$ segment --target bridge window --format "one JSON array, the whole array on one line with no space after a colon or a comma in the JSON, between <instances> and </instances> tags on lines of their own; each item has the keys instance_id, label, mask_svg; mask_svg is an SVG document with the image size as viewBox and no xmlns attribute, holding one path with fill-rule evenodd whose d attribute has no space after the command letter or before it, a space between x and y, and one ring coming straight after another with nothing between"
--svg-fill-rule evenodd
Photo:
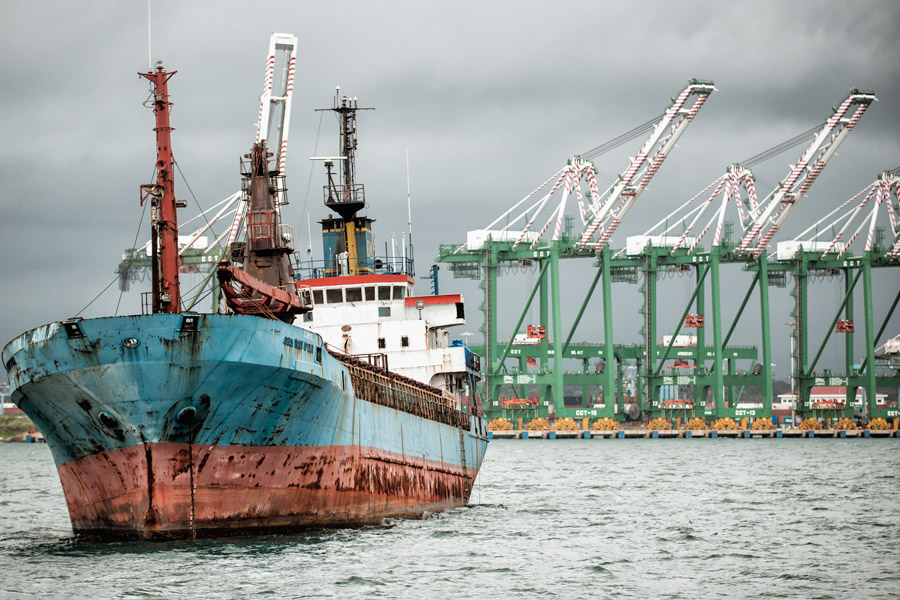
<instances>
[{"instance_id":1,"label":"bridge window","mask_svg":"<svg viewBox=\"0 0 900 600\"><path fill-rule=\"evenodd\" d=\"M365 293L365 300L367 301L371 301L375 300L375 288L370 286L365 288L364 287Z\"/></svg>"},{"instance_id":2,"label":"bridge window","mask_svg":"<svg viewBox=\"0 0 900 600\"><path fill-rule=\"evenodd\" d=\"M378 286L378 300L391 300L391 288L388 286Z\"/></svg>"},{"instance_id":3,"label":"bridge window","mask_svg":"<svg viewBox=\"0 0 900 600\"><path fill-rule=\"evenodd\" d=\"M405 288L402 286L393 286L393 300L400 300L404 299L405 295Z\"/></svg>"},{"instance_id":4,"label":"bridge window","mask_svg":"<svg viewBox=\"0 0 900 600\"><path fill-rule=\"evenodd\" d=\"M358 287L354 288L347 288L345 293L347 302L357 302L362 301L362 289Z\"/></svg>"},{"instance_id":5,"label":"bridge window","mask_svg":"<svg viewBox=\"0 0 900 600\"><path fill-rule=\"evenodd\" d=\"M343 300L343 291L340 287L336 289L330 289L326 290L326 295L327 303L332 304L337 303L341 303Z\"/></svg>"},{"instance_id":6,"label":"bridge window","mask_svg":"<svg viewBox=\"0 0 900 600\"><path fill-rule=\"evenodd\" d=\"M324 298L323 291L321 290L314 290L313 293L314 304L319 305L324 303Z\"/></svg>"}]
</instances>

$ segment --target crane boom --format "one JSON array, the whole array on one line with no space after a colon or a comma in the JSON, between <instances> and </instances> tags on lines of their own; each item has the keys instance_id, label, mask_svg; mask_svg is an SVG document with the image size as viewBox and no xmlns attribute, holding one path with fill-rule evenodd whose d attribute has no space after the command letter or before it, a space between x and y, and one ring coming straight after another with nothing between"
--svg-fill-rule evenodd
<instances>
[{"instance_id":1,"label":"crane boom","mask_svg":"<svg viewBox=\"0 0 900 600\"><path fill-rule=\"evenodd\" d=\"M592 214L578 244L582 248L590 245L599 250L604 247L640 193L644 190L684 131L702 107L708 97L715 89L713 82L691 79L686 87L673 101L629 165L619 176L617 182L606 195L602 196L589 207L588 212ZM600 236L597 242L591 243L592 238L599 230Z\"/></svg>"},{"instance_id":2,"label":"crane boom","mask_svg":"<svg viewBox=\"0 0 900 600\"><path fill-rule=\"evenodd\" d=\"M277 170L283 173L285 168L295 70L297 38L289 33L274 33L270 38L256 132L256 142L269 140L268 147L278 146ZM182 227L203 216L205 224L173 241L167 237L166 249L173 248L173 256L167 259L167 272L182 269L173 267L175 258L181 264L187 261L189 269L198 264L213 265L214 261L198 256L217 255L223 249L222 256L228 256L240 231L247 211L247 202L242 200L242 191L237 192L182 224ZM152 281L160 281L159 267L160 261L151 258L153 246L159 245L159 236L154 233L145 244L128 250L118 268L121 289L127 290L129 282L143 277L143 269L153 269ZM202 236L220 222L230 224L210 245L197 245ZM142 187L142 198L151 198L150 189L166 190L166 186L159 182ZM275 209L280 218L280 206L287 203L286 195L280 189L276 191ZM160 225L165 233L172 228L169 223L174 223L174 217L160 213ZM175 163L171 160L165 170L171 189ZM175 289L175 281L170 274L164 287ZM160 298L172 297L172 293L159 293ZM150 80L155 73L141 75ZM169 147L167 142L157 147ZM214 216L207 216L216 209ZM156 98L154 108L159 104Z\"/></svg>"},{"instance_id":3,"label":"crane boom","mask_svg":"<svg viewBox=\"0 0 900 600\"><path fill-rule=\"evenodd\" d=\"M875 181L809 227L793 239L791 243L799 242L820 251L823 259L832 252L839 261L854 242L865 232L864 252L871 252L879 246L889 260L896 260L900 254L900 176L890 171L879 173ZM886 212L889 220L890 240L886 246L877 243L878 235L876 234L879 217L882 211Z\"/></svg>"},{"instance_id":4,"label":"crane boom","mask_svg":"<svg viewBox=\"0 0 900 600\"><path fill-rule=\"evenodd\" d=\"M638 195L645 189L680 136L702 107L710 93L715 90L713 82L692 79L676 98L672 98L670 106L662 115L615 139L581 156L577 155L569 159L567 165L493 221L483 232L490 232L492 227L505 220L501 236L514 241L512 249L526 241L532 249L553 224L552 241L559 241L568 198L575 194L581 219L586 228L582 234L577 234L575 245L577 249L593 248L602 249ZM611 186L601 193L596 178L598 171L588 157L601 150L605 151L621 142L646 132L648 128L651 133L634 158ZM532 231L537 219L549 213L549 218L540 230ZM551 204L550 200L558 191L562 191L560 202ZM582 181L587 182L590 202L582 190ZM600 241L595 243L591 241L598 229L601 233ZM518 223L524 223L524 229L512 230ZM547 192L539 196L548 187Z\"/></svg>"},{"instance_id":5,"label":"crane boom","mask_svg":"<svg viewBox=\"0 0 900 600\"><path fill-rule=\"evenodd\" d=\"M692 198L659 221L643 237L660 230L662 238L677 236L677 242L670 246L672 254L685 247L691 255L709 230L715 231L710 245L717 248L723 241L725 211L732 202L736 208L741 229L741 241L736 250L737 256L758 258L786 218L795 203L810 187L840 143L858 121L870 103L875 99L872 93L853 90L848 97L825 123L741 163L731 164L724 174ZM795 165L791 165L789 175L774 191L761 201L757 195L754 175L748 167L763 157L773 156L800 139L813 139ZM705 196L698 207L695 202Z\"/></svg>"},{"instance_id":6,"label":"crane boom","mask_svg":"<svg viewBox=\"0 0 900 600\"><path fill-rule=\"evenodd\" d=\"M871 103L877 99L872 91L864 91L854 88L826 122L802 155L796 164L792 165L787 177L783 180L762 204L762 213L755 218L753 226L746 233L739 246L738 253L752 256L757 259L763 252L800 197L804 195L826 165L846 136L857 123Z\"/></svg>"},{"instance_id":7,"label":"crane boom","mask_svg":"<svg viewBox=\"0 0 900 600\"><path fill-rule=\"evenodd\" d=\"M256 142L266 142L267 147L278 148L278 169L283 174L285 169L291 106L295 71L297 38L289 33L273 33L270 39L266 65L263 92L260 98L260 106L257 127ZM233 245L240 230L240 225L246 213L246 203L240 203L229 230L226 247ZM276 210L287 201L280 193L276 200ZM281 66L281 73L276 73L276 66Z\"/></svg>"}]
</instances>

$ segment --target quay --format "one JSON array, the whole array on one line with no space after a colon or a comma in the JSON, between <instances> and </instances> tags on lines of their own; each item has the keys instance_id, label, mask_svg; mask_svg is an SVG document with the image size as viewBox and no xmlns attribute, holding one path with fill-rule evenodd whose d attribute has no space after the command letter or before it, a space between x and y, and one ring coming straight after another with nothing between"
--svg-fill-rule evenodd
<instances>
[{"instance_id":1,"label":"quay","mask_svg":"<svg viewBox=\"0 0 900 600\"><path fill-rule=\"evenodd\" d=\"M488 439L546 439L550 440L565 439L674 439L719 438L747 439L770 438L778 439L787 438L830 438L834 439L849 438L900 438L900 430L836 430L832 429L814 430L787 429L767 430L666 430L620 429L620 430L508 430L488 431Z\"/></svg>"}]
</instances>

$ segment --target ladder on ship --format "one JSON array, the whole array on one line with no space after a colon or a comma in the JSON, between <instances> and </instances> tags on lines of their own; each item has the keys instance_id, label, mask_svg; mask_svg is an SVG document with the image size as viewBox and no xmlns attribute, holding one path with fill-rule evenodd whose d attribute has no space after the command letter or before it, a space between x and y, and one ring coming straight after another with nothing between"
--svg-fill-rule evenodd
<instances>
[{"instance_id":1,"label":"ladder on ship","mask_svg":"<svg viewBox=\"0 0 900 600\"><path fill-rule=\"evenodd\" d=\"M466 433L461 427L458 431L460 444L461 458L461 464L463 468L465 476L467 477L467 463L466 452L465 437Z\"/></svg>"}]
</instances>

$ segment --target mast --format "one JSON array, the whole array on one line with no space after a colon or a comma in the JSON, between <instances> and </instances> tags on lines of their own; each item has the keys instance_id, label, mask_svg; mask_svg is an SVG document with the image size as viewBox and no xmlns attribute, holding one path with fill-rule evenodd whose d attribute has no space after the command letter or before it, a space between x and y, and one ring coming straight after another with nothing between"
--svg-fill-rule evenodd
<instances>
[{"instance_id":1,"label":"mast","mask_svg":"<svg viewBox=\"0 0 900 600\"><path fill-rule=\"evenodd\" d=\"M174 162L171 146L170 105L166 83L178 71L166 72L160 60L155 72L139 73L141 77L148 79L153 86L151 100L156 118L157 150L157 183L141 185L141 205L149 197L151 202L152 253L153 278L152 305L153 313L177 313L181 311L179 276L180 259L178 249L177 203L174 191Z\"/></svg>"},{"instance_id":2,"label":"mast","mask_svg":"<svg viewBox=\"0 0 900 600\"><path fill-rule=\"evenodd\" d=\"M324 204L339 214L339 219L329 218L322 222L326 245L325 254L328 274L342 273L342 261L346 258L347 275L367 274L374 264L370 251L371 231L371 220L366 217L357 217L357 213L366 206L364 185L355 182L355 157L358 144L356 122L356 112L362 110L374 110L374 108L360 108L356 99L340 95L340 88L337 88L333 107L329 109L317 109L317 111L331 111L337 114L339 121L339 142L341 157L324 158L328 181L324 189ZM339 182L335 182L333 170L335 159L341 162Z\"/></svg>"}]
</instances>

